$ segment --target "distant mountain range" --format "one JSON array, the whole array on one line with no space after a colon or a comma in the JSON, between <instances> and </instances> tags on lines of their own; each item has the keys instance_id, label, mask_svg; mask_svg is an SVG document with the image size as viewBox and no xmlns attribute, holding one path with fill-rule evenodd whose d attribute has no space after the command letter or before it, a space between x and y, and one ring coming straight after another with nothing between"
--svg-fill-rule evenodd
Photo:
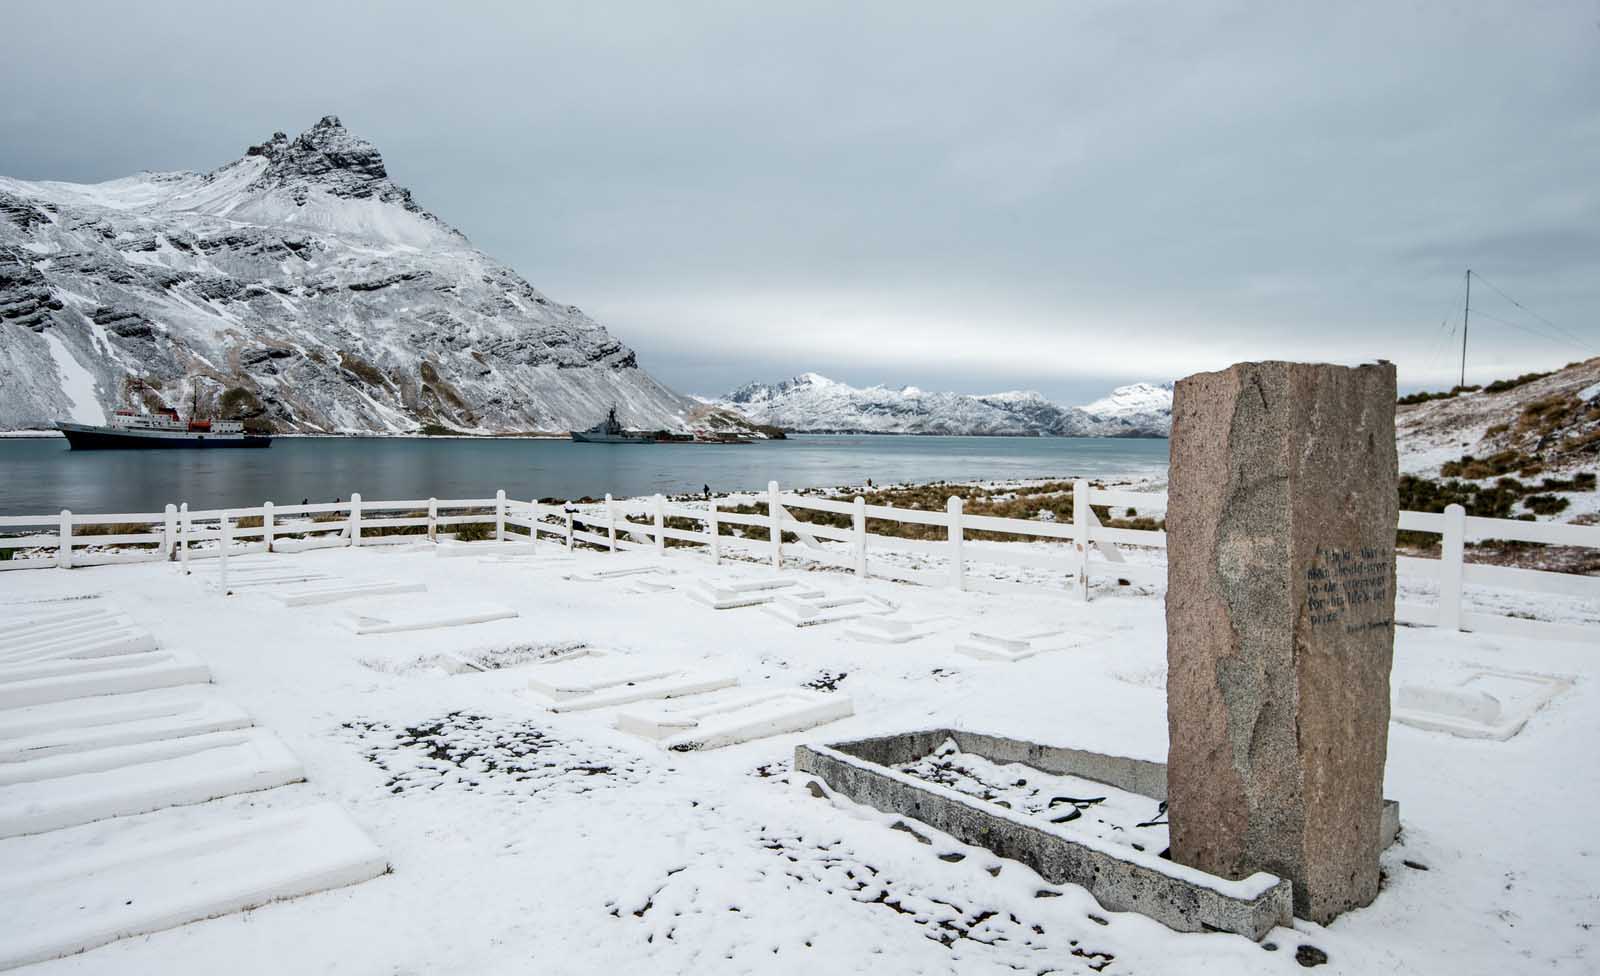
<instances>
[{"instance_id":1,"label":"distant mountain range","mask_svg":"<svg viewBox=\"0 0 1600 976\"><path fill-rule=\"evenodd\" d=\"M1082 406L1060 406L1031 391L975 395L925 391L915 387L891 388L880 386L859 388L809 372L772 384L751 383L705 402L737 411L755 421L805 433L874 433L958 435L1166 437L1171 427L1172 384L1139 383L1118 388L1104 398Z\"/></svg>"},{"instance_id":2,"label":"distant mountain range","mask_svg":"<svg viewBox=\"0 0 1600 976\"><path fill-rule=\"evenodd\" d=\"M586 429L612 406L630 427L684 429L698 403L663 386L638 366L634 352L574 306L555 303L413 200L410 191L392 182L378 150L330 115L296 138L280 133L212 172L152 172L92 185L0 179L0 430L45 426L59 420L98 422L119 405L163 406L304 432L401 433L429 427L478 432Z\"/></svg>"}]
</instances>

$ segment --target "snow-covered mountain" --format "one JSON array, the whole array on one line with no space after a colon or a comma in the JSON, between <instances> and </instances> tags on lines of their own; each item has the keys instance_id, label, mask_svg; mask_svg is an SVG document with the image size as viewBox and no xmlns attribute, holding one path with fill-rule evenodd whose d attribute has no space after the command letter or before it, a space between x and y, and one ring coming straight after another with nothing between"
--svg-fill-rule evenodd
<instances>
[{"instance_id":1,"label":"snow-covered mountain","mask_svg":"<svg viewBox=\"0 0 1600 976\"><path fill-rule=\"evenodd\" d=\"M556 304L414 201L409 191L391 182L378 150L329 116L293 140L281 133L211 173L153 172L93 185L0 179L0 429L35 427L66 419L96 421L112 409L138 401L270 422L282 431L401 432L432 424L467 430L565 430L595 424L614 403L626 424L641 428L682 427L693 401L666 388L638 367L634 353L574 306Z\"/></svg>"},{"instance_id":2,"label":"snow-covered mountain","mask_svg":"<svg viewBox=\"0 0 1600 976\"><path fill-rule=\"evenodd\" d=\"M895 389L879 386L857 388L810 372L773 384L751 383L709 402L736 410L756 421L799 432L984 435L1131 436L1168 436L1171 422L1172 385L1136 384L1119 388L1106 397L1084 407L1058 406L1035 392L1008 392L984 395L927 392L914 387Z\"/></svg>"}]
</instances>

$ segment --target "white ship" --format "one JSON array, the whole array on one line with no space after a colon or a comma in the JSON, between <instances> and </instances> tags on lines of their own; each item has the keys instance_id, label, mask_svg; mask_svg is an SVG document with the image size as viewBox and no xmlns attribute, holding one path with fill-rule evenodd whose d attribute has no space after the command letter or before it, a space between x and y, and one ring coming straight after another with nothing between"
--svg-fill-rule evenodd
<instances>
[{"instance_id":1,"label":"white ship","mask_svg":"<svg viewBox=\"0 0 1600 976\"><path fill-rule=\"evenodd\" d=\"M239 421L181 420L175 410L167 408L152 414L143 414L125 409L116 411L107 427L63 422L56 425L66 437L72 449L266 448L271 445L271 436L246 433Z\"/></svg>"}]
</instances>

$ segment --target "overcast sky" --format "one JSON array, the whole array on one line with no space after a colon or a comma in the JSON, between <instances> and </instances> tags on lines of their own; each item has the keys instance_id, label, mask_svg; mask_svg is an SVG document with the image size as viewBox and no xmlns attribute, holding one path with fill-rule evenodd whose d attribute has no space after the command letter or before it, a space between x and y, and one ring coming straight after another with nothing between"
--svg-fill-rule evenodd
<instances>
[{"instance_id":1,"label":"overcast sky","mask_svg":"<svg viewBox=\"0 0 1600 976\"><path fill-rule=\"evenodd\" d=\"M789 4L641 4L73 3L8 2L0 77L0 173L29 179L103 180L145 169L213 169L280 129L293 135L330 113L381 148L391 174L429 208L557 300L579 305L638 350L642 365L676 388L702 394L811 369L848 381L979 392L1024 387L1077 403L1131 379L1164 380L1248 358L1397 361L1403 388L1449 385L1458 367L1464 270L1469 266L1532 312L1475 283L1467 378L1483 380L1600 354L1600 3L1113 3Z\"/></svg>"}]
</instances>

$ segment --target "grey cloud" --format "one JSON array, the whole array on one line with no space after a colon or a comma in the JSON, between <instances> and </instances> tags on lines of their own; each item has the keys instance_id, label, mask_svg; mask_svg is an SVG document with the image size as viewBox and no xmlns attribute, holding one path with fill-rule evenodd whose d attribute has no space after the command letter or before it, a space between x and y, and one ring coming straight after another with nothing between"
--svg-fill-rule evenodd
<instances>
[{"instance_id":1,"label":"grey cloud","mask_svg":"<svg viewBox=\"0 0 1600 976\"><path fill-rule=\"evenodd\" d=\"M299 130L330 111L382 148L392 174L428 206L556 298L580 305L637 348L645 365L679 388L705 392L812 367L848 379L980 390L1030 386L1072 400L1128 378L1163 379L1241 356L1396 360L1408 385L1441 381L1452 368L1438 335L1469 264L1591 345L1600 348L1600 276L1595 276L1595 160L1600 158L1600 32L1593 2L1444 4L829 4L805 6L327 3L230 8L194 2L147 5L24 2L8 7L0 172L25 178L106 179L144 168L210 168L278 129ZM1486 375L1570 360L1574 351L1489 322L1475 336L1473 368Z\"/></svg>"}]
</instances>

